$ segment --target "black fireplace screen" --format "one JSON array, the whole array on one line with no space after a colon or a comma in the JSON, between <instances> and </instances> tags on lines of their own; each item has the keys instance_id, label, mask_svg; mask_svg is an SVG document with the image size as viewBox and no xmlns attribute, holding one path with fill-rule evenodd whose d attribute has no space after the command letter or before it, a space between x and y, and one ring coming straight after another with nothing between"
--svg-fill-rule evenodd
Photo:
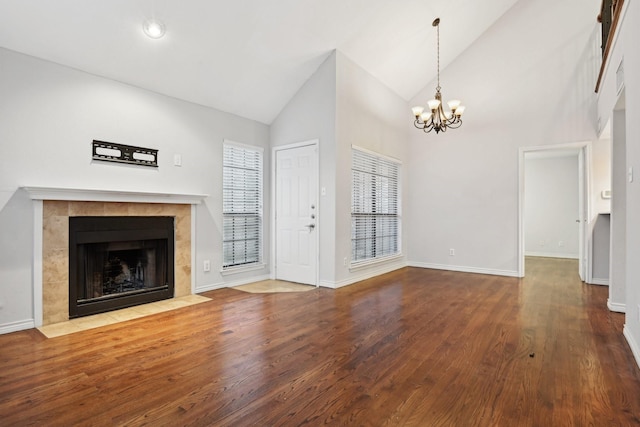
<instances>
[{"instance_id":1,"label":"black fireplace screen","mask_svg":"<svg viewBox=\"0 0 640 427\"><path fill-rule=\"evenodd\" d=\"M85 244L80 252L84 252L85 272L83 291L77 298L80 303L97 298L108 298L125 294L135 293L167 286L167 248L166 241L162 239L149 240Z\"/></svg>"},{"instance_id":2,"label":"black fireplace screen","mask_svg":"<svg viewBox=\"0 0 640 427\"><path fill-rule=\"evenodd\" d=\"M70 217L70 302L69 307L70 317L75 317L98 313L173 297L174 229L172 217Z\"/></svg>"}]
</instances>

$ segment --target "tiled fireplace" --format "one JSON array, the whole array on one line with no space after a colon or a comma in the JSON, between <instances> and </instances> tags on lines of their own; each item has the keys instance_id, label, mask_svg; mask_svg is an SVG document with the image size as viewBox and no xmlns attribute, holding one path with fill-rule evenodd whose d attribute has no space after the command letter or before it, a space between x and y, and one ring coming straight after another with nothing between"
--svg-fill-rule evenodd
<instances>
[{"instance_id":1,"label":"tiled fireplace","mask_svg":"<svg viewBox=\"0 0 640 427\"><path fill-rule=\"evenodd\" d=\"M204 196L177 195L178 203L158 203L163 200L171 201L172 195L161 195L148 193L102 192L71 190L53 190L30 187L26 189L34 200L42 205L36 204L36 219L41 205L41 235L37 229L38 225L36 220L35 239L35 250L38 251L38 236L41 236L41 277L37 270L39 265L37 252L34 261L34 296L35 320L36 326L44 326L70 320L69 301L70 296L69 285L69 217L172 217L175 229L174 252L174 298L192 294L191 270L192 266L192 205L200 202ZM85 199L94 198L97 200L55 200L66 198ZM128 201L129 199L151 200L151 202ZM41 289L41 306L37 303Z\"/></svg>"}]
</instances>

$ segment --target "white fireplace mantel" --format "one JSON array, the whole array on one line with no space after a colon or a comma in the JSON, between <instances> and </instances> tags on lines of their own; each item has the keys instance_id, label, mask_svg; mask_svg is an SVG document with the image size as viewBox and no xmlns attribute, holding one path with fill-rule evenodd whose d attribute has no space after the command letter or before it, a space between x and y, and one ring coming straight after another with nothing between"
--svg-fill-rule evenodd
<instances>
[{"instance_id":1,"label":"white fireplace mantel","mask_svg":"<svg viewBox=\"0 0 640 427\"><path fill-rule=\"evenodd\" d=\"M195 254L195 239L196 205L201 204L209 195L150 192L119 190L88 189L30 186L21 187L34 202L34 228L33 243L34 247L33 262L33 303L34 313L33 326L40 327L43 323L43 274L42 270L43 262L42 256L43 242L43 202L49 200L83 202L155 203L178 204L184 204L191 205L191 254ZM195 292L195 275L191 274L191 292ZM195 257L191 256L191 270L196 272Z\"/></svg>"},{"instance_id":2,"label":"white fireplace mantel","mask_svg":"<svg viewBox=\"0 0 640 427\"><path fill-rule=\"evenodd\" d=\"M197 194L165 193L119 190L88 189L44 187L34 186L26 186L22 187L33 200L87 201L108 202L162 203L183 204L200 204L209 195Z\"/></svg>"}]
</instances>

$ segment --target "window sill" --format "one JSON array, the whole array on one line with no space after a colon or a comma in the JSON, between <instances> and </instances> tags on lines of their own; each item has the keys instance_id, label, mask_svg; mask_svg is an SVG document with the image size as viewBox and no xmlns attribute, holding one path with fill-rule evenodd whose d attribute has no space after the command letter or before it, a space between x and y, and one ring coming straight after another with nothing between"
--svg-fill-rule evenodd
<instances>
[{"instance_id":1,"label":"window sill","mask_svg":"<svg viewBox=\"0 0 640 427\"><path fill-rule=\"evenodd\" d=\"M220 270L220 274L223 276L237 274L246 272L251 271L264 269L267 265L263 263L253 264L245 266L232 267Z\"/></svg>"},{"instance_id":2,"label":"window sill","mask_svg":"<svg viewBox=\"0 0 640 427\"><path fill-rule=\"evenodd\" d=\"M404 254L400 253L399 254L391 255L386 257L373 259L352 264L351 263L349 267L349 271L357 271L365 268L384 263L397 260L402 258Z\"/></svg>"}]
</instances>

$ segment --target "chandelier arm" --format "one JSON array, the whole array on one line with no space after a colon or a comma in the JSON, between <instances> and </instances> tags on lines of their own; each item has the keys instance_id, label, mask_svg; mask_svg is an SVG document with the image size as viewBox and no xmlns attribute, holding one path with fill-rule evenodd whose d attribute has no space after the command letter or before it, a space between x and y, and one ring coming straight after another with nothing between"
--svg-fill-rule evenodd
<instances>
[{"instance_id":1,"label":"chandelier arm","mask_svg":"<svg viewBox=\"0 0 640 427\"><path fill-rule=\"evenodd\" d=\"M460 127L462 123L463 122L456 122L456 123L449 125L448 128L452 129L456 129Z\"/></svg>"},{"instance_id":2,"label":"chandelier arm","mask_svg":"<svg viewBox=\"0 0 640 427\"><path fill-rule=\"evenodd\" d=\"M457 123L457 118L454 114L451 118L446 118L446 116L445 115L447 125L453 125Z\"/></svg>"}]
</instances>

